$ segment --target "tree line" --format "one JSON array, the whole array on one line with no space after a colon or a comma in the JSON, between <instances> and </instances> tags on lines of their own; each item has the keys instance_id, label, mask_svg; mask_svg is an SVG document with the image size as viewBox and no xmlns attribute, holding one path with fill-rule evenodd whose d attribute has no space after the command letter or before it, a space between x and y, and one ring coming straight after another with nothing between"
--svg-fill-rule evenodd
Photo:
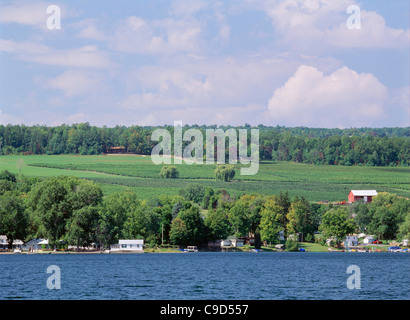
<instances>
[{"instance_id":1,"label":"tree line","mask_svg":"<svg viewBox=\"0 0 410 320\"><path fill-rule=\"evenodd\" d=\"M0 234L7 235L10 247L14 239L28 240L34 238L46 238L52 246L57 247L63 243L79 247L88 246L93 243L102 248L107 247L121 239L143 238L148 246L168 244L183 246L205 244L210 241L225 239L230 236L239 237L254 237L256 247L261 246L262 242L274 244L279 242L281 234L285 239L295 238L304 241L313 241L318 230L322 235L321 242L331 237L341 242L346 234L361 230L375 235L381 239L410 238L410 200L387 193L381 193L369 204L360 203L349 207L309 203L306 199L298 197L291 199L287 192L282 192L278 195L269 196L258 194L246 194L234 197L224 190L217 190L199 185L190 185L180 191L178 196L160 196L153 200L140 199L136 193L128 190L104 196L101 186L91 181L70 176L53 177L42 180L38 178L17 177L8 171L2 171L0 175Z\"/></svg>"},{"instance_id":2,"label":"tree line","mask_svg":"<svg viewBox=\"0 0 410 320\"><path fill-rule=\"evenodd\" d=\"M260 140L259 151L260 160L290 161L314 164L345 165L394 166L410 166L410 133L409 128L367 128L335 129L298 127L294 128L280 127L268 127L260 125L256 127L259 131ZM0 155L15 154L72 154L89 155L105 153L110 147L123 146L127 152L140 154L149 155L157 142L151 140L152 131L160 127L118 126L110 128L105 126L101 127L92 126L88 123L64 125L52 127L44 126L0 125ZM205 133L206 128L214 129L218 126L202 126L194 125L189 127L184 125L183 130L195 127ZM252 128L248 124L240 127L224 126L217 127L225 130L229 129ZM171 134L174 130L173 126L162 126L161 128L167 129ZM229 146L226 142L226 158L229 158Z\"/></svg>"}]
</instances>

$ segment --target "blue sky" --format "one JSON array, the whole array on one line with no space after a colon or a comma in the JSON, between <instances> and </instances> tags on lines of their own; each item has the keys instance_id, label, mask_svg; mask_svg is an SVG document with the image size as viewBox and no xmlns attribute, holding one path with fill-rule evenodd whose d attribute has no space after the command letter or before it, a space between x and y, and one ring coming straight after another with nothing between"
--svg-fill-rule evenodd
<instances>
[{"instance_id":1,"label":"blue sky","mask_svg":"<svg viewBox=\"0 0 410 320\"><path fill-rule=\"evenodd\" d=\"M115 1L6 1L0 0L0 124L55 125L88 122L93 125L161 125L181 121L185 124L207 124L230 125L253 124L339 128L401 126L409 126L409 81L410 6L408 0L251 0L217 1L193 0ZM61 29L49 29L46 22L54 12L46 13L49 5L57 5L61 12ZM346 9L353 4L360 8L360 29L350 29L346 23L350 16Z\"/></svg>"}]
</instances>

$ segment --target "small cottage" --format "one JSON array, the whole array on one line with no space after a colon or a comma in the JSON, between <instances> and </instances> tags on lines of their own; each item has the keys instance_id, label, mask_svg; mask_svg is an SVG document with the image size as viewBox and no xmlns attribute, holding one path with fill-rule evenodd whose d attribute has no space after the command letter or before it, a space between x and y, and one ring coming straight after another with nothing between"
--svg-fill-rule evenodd
<instances>
[{"instance_id":1,"label":"small cottage","mask_svg":"<svg viewBox=\"0 0 410 320\"><path fill-rule=\"evenodd\" d=\"M243 247L244 243L244 239L243 238L229 237L228 236L228 240L232 243L230 244L234 247Z\"/></svg>"},{"instance_id":2,"label":"small cottage","mask_svg":"<svg viewBox=\"0 0 410 320\"><path fill-rule=\"evenodd\" d=\"M363 243L366 244L372 244L375 239L376 238L372 235L368 235L370 236L366 236L363 240Z\"/></svg>"},{"instance_id":3,"label":"small cottage","mask_svg":"<svg viewBox=\"0 0 410 320\"><path fill-rule=\"evenodd\" d=\"M0 235L0 251L3 251L8 249L8 247L7 236L3 235Z\"/></svg>"},{"instance_id":4,"label":"small cottage","mask_svg":"<svg viewBox=\"0 0 410 320\"><path fill-rule=\"evenodd\" d=\"M8 249L8 240L7 236L4 235L0 235L0 251L7 251ZM22 249L24 243L20 240L18 239L14 239L12 245L12 249Z\"/></svg>"},{"instance_id":5,"label":"small cottage","mask_svg":"<svg viewBox=\"0 0 410 320\"><path fill-rule=\"evenodd\" d=\"M25 243L23 247L23 249L28 251L31 252L41 250L44 248L49 248L49 244L47 239L43 239L39 238L40 239L32 239Z\"/></svg>"},{"instance_id":6,"label":"small cottage","mask_svg":"<svg viewBox=\"0 0 410 320\"><path fill-rule=\"evenodd\" d=\"M144 251L144 247L143 249L144 244L144 240L140 239L135 239L137 240L119 240L119 244L114 244L110 246L110 251L113 252L120 252L139 253L143 253Z\"/></svg>"},{"instance_id":7,"label":"small cottage","mask_svg":"<svg viewBox=\"0 0 410 320\"><path fill-rule=\"evenodd\" d=\"M223 247L231 246L232 244L231 240L227 239L223 240L220 242L222 248Z\"/></svg>"},{"instance_id":8,"label":"small cottage","mask_svg":"<svg viewBox=\"0 0 410 320\"><path fill-rule=\"evenodd\" d=\"M358 236L356 235L348 235L347 237L346 235L345 242L345 247L357 246L358 244Z\"/></svg>"}]
</instances>

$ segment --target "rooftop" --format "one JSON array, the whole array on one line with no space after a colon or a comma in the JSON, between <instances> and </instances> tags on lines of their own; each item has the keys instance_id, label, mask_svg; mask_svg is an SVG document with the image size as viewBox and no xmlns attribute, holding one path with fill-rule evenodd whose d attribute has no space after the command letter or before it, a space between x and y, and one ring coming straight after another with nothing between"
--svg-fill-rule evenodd
<instances>
[{"instance_id":1,"label":"rooftop","mask_svg":"<svg viewBox=\"0 0 410 320\"><path fill-rule=\"evenodd\" d=\"M138 240L119 240L119 244L143 244L144 242L144 240L140 239L136 239Z\"/></svg>"},{"instance_id":2,"label":"rooftop","mask_svg":"<svg viewBox=\"0 0 410 320\"><path fill-rule=\"evenodd\" d=\"M351 190L351 192L352 192L354 196L377 196L377 194L378 194L376 190Z\"/></svg>"}]
</instances>

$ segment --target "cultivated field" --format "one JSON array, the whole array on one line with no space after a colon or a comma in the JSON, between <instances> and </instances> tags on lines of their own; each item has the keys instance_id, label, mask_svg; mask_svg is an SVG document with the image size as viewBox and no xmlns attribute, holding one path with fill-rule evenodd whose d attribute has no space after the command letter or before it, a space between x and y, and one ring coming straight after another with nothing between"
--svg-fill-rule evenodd
<instances>
[{"instance_id":1,"label":"cultivated field","mask_svg":"<svg viewBox=\"0 0 410 320\"><path fill-rule=\"evenodd\" d=\"M329 166L319 165L298 164L291 162L261 162L257 175L251 176L241 176L238 169L234 181L230 182L216 181L214 177L215 165L208 165L190 164L176 165L180 173L180 179L163 179L158 176L162 166L153 164L149 156L127 155L110 155L88 156L62 155L33 155L29 156L0 156L0 170L8 170L18 174L21 165L21 173L26 176L48 177L62 175L70 175L93 180L101 184L105 194L123 190L129 188L137 192L140 198L151 199L161 194L176 195L180 189L195 183L219 189L224 189L235 195L247 193L277 194L281 191L288 191L291 196L303 196L312 201L345 201L350 189L375 189L379 192L385 191L394 193L400 196L409 197L410 193L410 168L404 167Z\"/></svg>"}]
</instances>

